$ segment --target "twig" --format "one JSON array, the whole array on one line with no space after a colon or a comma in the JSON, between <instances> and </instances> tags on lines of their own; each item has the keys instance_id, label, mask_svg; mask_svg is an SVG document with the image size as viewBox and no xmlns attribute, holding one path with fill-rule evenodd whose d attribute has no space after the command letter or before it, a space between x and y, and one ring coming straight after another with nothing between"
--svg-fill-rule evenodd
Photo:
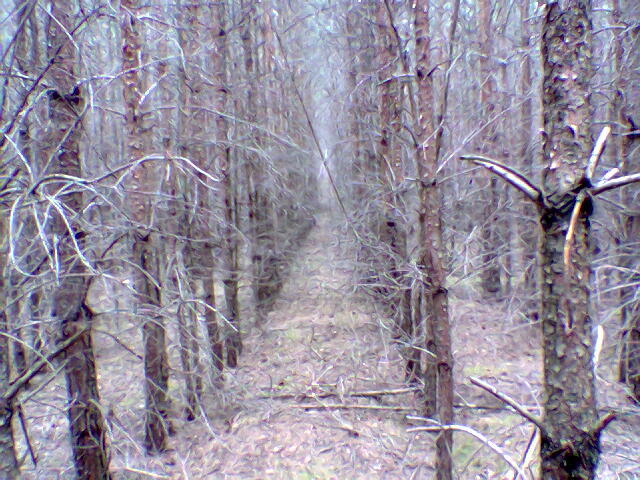
<instances>
[{"instance_id":1,"label":"twig","mask_svg":"<svg viewBox=\"0 0 640 480\"><path fill-rule=\"evenodd\" d=\"M460 431L468 434L476 438L500 456L523 480L527 480L527 477L525 473L516 462L497 445L481 433L469 427L461 425L435 425L431 426L425 426L409 428L406 432L435 431Z\"/></svg>"},{"instance_id":2,"label":"twig","mask_svg":"<svg viewBox=\"0 0 640 480\"><path fill-rule=\"evenodd\" d=\"M171 476L169 475L164 474L160 474L139 469L131 467L124 467L120 469L120 470L150 477L150 478L165 479L171 478Z\"/></svg>"},{"instance_id":3,"label":"twig","mask_svg":"<svg viewBox=\"0 0 640 480\"><path fill-rule=\"evenodd\" d=\"M21 428L27 448L27 450L34 466L34 467L38 467L38 461L34 451L27 426L23 407L20 403L17 408Z\"/></svg>"},{"instance_id":4,"label":"twig","mask_svg":"<svg viewBox=\"0 0 640 480\"><path fill-rule=\"evenodd\" d=\"M522 406L509 396L500 392L494 387L479 379L474 377L470 377L471 383L483 389L497 398L504 403L512 407L516 412L539 428L542 434L547 435L546 429L542 423L541 419L538 418L530 413Z\"/></svg>"},{"instance_id":5,"label":"twig","mask_svg":"<svg viewBox=\"0 0 640 480\"><path fill-rule=\"evenodd\" d=\"M114 334L106 330L100 329L94 329L94 332L103 334L111 338L116 343L129 353L140 361L144 360L143 356L134 351L132 348L127 345Z\"/></svg>"},{"instance_id":6,"label":"twig","mask_svg":"<svg viewBox=\"0 0 640 480\"><path fill-rule=\"evenodd\" d=\"M534 429L531 435L528 443L523 455L522 459L520 463L520 469L524 469L527 464L527 460L530 453L537 444L536 439L539 434L539 430ZM517 480L517 472L514 476L513 480Z\"/></svg>"}]
</instances>

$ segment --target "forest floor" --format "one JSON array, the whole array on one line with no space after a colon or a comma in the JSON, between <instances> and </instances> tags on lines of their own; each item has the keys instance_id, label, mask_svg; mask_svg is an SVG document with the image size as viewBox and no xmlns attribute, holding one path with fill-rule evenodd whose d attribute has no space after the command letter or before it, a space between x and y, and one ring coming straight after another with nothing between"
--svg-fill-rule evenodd
<instances>
[{"instance_id":1,"label":"forest floor","mask_svg":"<svg viewBox=\"0 0 640 480\"><path fill-rule=\"evenodd\" d=\"M101 394L112 435L112 466L116 480L159 479L393 479L434 478L434 434L406 432L420 422L406 419L406 414L420 414L420 395L407 390L398 345L393 341L388 322L380 316L371 299L353 290L354 249L331 215L323 212L293 262L290 275L272 313L259 325L244 326L244 351L238 368L227 374L224 391L203 396L204 415L189 423L182 419L176 346L170 351L173 379L170 386L177 418L169 452L159 457L145 457L142 450L143 420L142 364L139 357L123 349L112 337L140 353L139 329L129 320L110 315L102 315L95 338L100 374ZM531 426L470 384L467 377L478 376L537 412L540 402L540 342L537 325L523 324L504 302L492 304L475 300L470 287L458 286L451 291L457 397L456 422L479 430L517 461L522 461L533 432ZM63 382L59 379L50 383L24 407L31 440L39 460L37 469L27 459L24 478L41 480L73 478L67 436ZM640 478L640 417L625 399L623 391L613 379L611 355L602 357L608 360L599 369L600 406L625 409L625 417L611 426L603 438L604 455L599 478ZM475 438L456 432L454 452L457 479L499 479L514 478L504 461ZM353 395L374 390L387 391L374 396Z\"/></svg>"}]
</instances>

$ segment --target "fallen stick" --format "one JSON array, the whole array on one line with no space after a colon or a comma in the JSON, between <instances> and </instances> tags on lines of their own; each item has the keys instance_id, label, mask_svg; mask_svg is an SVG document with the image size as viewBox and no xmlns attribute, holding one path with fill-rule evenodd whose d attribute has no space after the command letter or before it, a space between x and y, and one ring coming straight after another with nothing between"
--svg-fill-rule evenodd
<instances>
[{"instance_id":1,"label":"fallen stick","mask_svg":"<svg viewBox=\"0 0 640 480\"><path fill-rule=\"evenodd\" d=\"M309 410L320 409L324 410L339 409L356 409L371 410L394 411L414 411L416 408L405 406L390 406L370 405L348 404L294 404L290 406L291 408Z\"/></svg>"},{"instance_id":2,"label":"fallen stick","mask_svg":"<svg viewBox=\"0 0 640 480\"><path fill-rule=\"evenodd\" d=\"M398 395L417 391L419 390L413 387L409 388L386 390L377 390L353 392L350 393L346 392L341 394L337 392L330 392L308 393L304 392L276 394L263 394L258 398L269 399L267 398L278 399L309 399L335 397L376 397L388 395Z\"/></svg>"}]
</instances>

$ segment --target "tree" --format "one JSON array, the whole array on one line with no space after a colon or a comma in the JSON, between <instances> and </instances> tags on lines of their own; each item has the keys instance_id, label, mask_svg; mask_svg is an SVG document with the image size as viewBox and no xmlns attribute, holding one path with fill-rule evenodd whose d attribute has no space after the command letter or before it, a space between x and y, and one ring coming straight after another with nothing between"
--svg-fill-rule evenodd
<instances>
[{"instance_id":1,"label":"tree","mask_svg":"<svg viewBox=\"0 0 640 480\"><path fill-rule=\"evenodd\" d=\"M144 70L143 38L144 24L138 17L140 6L138 0L123 0L121 7L121 25L123 37L123 88L127 137L127 152L134 165L130 182L131 213L134 221L133 238L133 262L136 267L135 277L141 315L144 347L145 395L145 447L149 453L160 453L166 449L168 430L168 415L169 401L167 396L168 380L168 363L167 359L164 321L159 311L161 304L157 234L152 230L153 208L147 193L155 191L156 178L153 167L144 160L151 146L150 114L143 104L147 85L146 74Z\"/></svg>"},{"instance_id":2,"label":"tree","mask_svg":"<svg viewBox=\"0 0 640 480\"><path fill-rule=\"evenodd\" d=\"M427 334L427 349L430 353L427 362L425 381L426 415L432 415L434 408L442 425L453 423L453 360L449 319L448 292L446 286L447 273L444 257L443 226L441 212L442 202L438 172L442 137L440 133L446 112L448 89L448 71L446 76L441 101L436 105L433 83L433 73L430 36L430 0L418 0L414 5L415 10L417 63L416 68L418 109L417 122L418 141L415 151L419 205L419 238L420 246L417 268L420 274L420 282L426 305L426 316L423 320ZM437 457L437 479L444 480L452 478L452 458L453 438L451 430L442 430L436 439ZM460 3L455 1L449 33L449 57L444 64L451 63ZM435 125L434 118L440 123Z\"/></svg>"},{"instance_id":3,"label":"tree","mask_svg":"<svg viewBox=\"0 0 640 480\"><path fill-rule=\"evenodd\" d=\"M106 442L106 435L99 398L91 329L93 312L85 305L93 269L85 255L89 233L85 231L82 223L83 193L76 181L82 177L80 139L85 106L82 86L78 83L79 79L75 47L68 37L69 32L75 32L82 20L75 2L53 1L50 15L55 19L49 23L48 39L50 59L54 64L50 72L48 141L51 170L44 183L52 196L57 197L53 206L57 216L54 221L53 245L57 244L59 264L59 285L55 290L53 298L53 313L61 321L62 341L75 337L79 337L65 352L65 373L69 403L68 412L75 466L78 478L90 480L111 478L108 471L109 455Z\"/></svg>"},{"instance_id":4,"label":"tree","mask_svg":"<svg viewBox=\"0 0 640 480\"><path fill-rule=\"evenodd\" d=\"M492 118L496 112L496 82L494 68L492 33L492 7L494 6L490 0L480 0L479 5L480 58L481 82L481 102L482 118L489 124L485 126L482 138L482 151L488 152L495 148L497 136L496 127ZM488 177L487 197L484 201L484 209L486 221L482 229L482 268L480 274L483 289L490 294L495 294L501 291L500 268L498 261L499 238L498 211L498 186L495 178Z\"/></svg>"},{"instance_id":5,"label":"tree","mask_svg":"<svg viewBox=\"0 0 640 480\"><path fill-rule=\"evenodd\" d=\"M530 418L540 430L543 478L593 479L600 456L600 437L603 430L616 417L612 414L599 418L596 406L592 337L593 317L590 295L592 275L592 235L590 219L593 212L592 197L621 186L640 181L640 173L610 180L606 177L597 184L592 180L609 131L608 126L593 145L591 138L591 125L593 110L590 101L591 79L593 75L592 52L591 2L587 0L565 0L548 2L542 29L544 141L544 171L540 188L518 172L493 160L476 156L468 158L493 172L523 192L538 207L541 236L539 245L541 301L540 316L542 321L544 372L544 420Z\"/></svg>"}]
</instances>

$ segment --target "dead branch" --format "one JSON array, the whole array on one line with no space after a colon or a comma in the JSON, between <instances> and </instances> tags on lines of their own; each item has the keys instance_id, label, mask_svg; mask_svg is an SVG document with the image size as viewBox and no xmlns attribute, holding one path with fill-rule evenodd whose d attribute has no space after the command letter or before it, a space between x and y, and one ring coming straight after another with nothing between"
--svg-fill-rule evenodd
<instances>
[{"instance_id":1,"label":"dead branch","mask_svg":"<svg viewBox=\"0 0 640 480\"><path fill-rule=\"evenodd\" d=\"M604 180L596 184L591 190L591 194L595 196L610 190L631 184L633 183L640 182L640 173L635 173L637 174L633 174L621 177L610 180Z\"/></svg>"},{"instance_id":2,"label":"dead branch","mask_svg":"<svg viewBox=\"0 0 640 480\"><path fill-rule=\"evenodd\" d=\"M330 392L328 391L316 393L308 393L304 392L275 394L264 394L260 396L260 398L269 399L308 399L321 398L336 397L340 396L345 397L376 397L388 395L399 395L414 392L420 390L417 388L401 388L403 389L380 390L363 391L340 394L336 392Z\"/></svg>"},{"instance_id":3,"label":"dead branch","mask_svg":"<svg viewBox=\"0 0 640 480\"><path fill-rule=\"evenodd\" d=\"M390 411L414 411L415 408L407 406L395 406L373 405L347 404L342 403L336 404L330 403L332 404L294 404L289 406L290 408L308 410L321 410L344 409L346 410L351 409L371 410Z\"/></svg>"},{"instance_id":4,"label":"dead branch","mask_svg":"<svg viewBox=\"0 0 640 480\"><path fill-rule=\"evenodd\" d=\"M569 271L570 263L571 249L576 226L578 222L579 215L583 204L588 195L585 191L581 191L578 196L573 209L569 225L565 239L563 255L565 271Z\"/></svg>"},{"instance_id":5,"label":"dead branch","mask_svg":"<svg viewBox=\"0 0 640 480\"><path fill-rule=\"evenodd\" d=\"M608 126L605 126L602 130L595 144L590 157L587 166L585 173L585 178L590 181L592 179L603 151L607 139L612 129Z\"/></svg>"},{"instance_id":6,"label":"dead branch","mask_svg":"<svg viewBox=\"0 0 640 480\"><path fill-rule=\"evenodd\" d=\"M610 412L600 419L595 427L592 431L591 434L594 438L598 438L604 429L612 422L617 419L617 412Z\"/></svg>"},{"instance_id":7,"label":"dead branch","mask_svg":"<svg viewBox=\"0 0 640 480\"><path fill-rule=\"evenodd\" d=\"M517 402L508 395L498 391L495 387L475 377L470 377L471 383L483 389L514 409L516 412L539 428L541 432L546 435L546 429L543 424L542 420L533 415Z\"/></svg>"},{"instance_id":8,"label":"dead branch","mask_svg":"<svg viewBox=\"0 0 640 480\"><path fill-rule=\"evenodd\" d=\"M408 429L407 432L434 431L458 431L466 433L477 439L501 457L523 480L527 480L527 477L525 473L518 464L497 445L481 433L469 427L461 425L435 425L431 426L412 427Z\"/></svg>"},{"instance_id":9,"label":"dead branch","mask_svg":"<svg viewBox=\"0 0 640 480\"><path fill-rule=\"evenodd\" d=\"M538 202L542 197L541 190L532 183L525 175L510 167L504 165L497 161L490 158L478 155L464 155L459 157L463 160L471 161L476 164L483 167L524 193L531 201Z\"/></svg>"},{"instance_id":10,"label":"dead branch","mask_svg":"<svg viewBox=\"0 0 640 480\"><path fill-rule=\"evenodd\" d=\"M6 401L10 401L19 393L23 386L27 384L45 365L51 365L51 361L54 359L75 343L87 330L86 328L81 330L58 346L59 347L48 355L35 362L31 368L12 382L10 387L4 392L0 398Z\"/></svg>"}]
</instances>

